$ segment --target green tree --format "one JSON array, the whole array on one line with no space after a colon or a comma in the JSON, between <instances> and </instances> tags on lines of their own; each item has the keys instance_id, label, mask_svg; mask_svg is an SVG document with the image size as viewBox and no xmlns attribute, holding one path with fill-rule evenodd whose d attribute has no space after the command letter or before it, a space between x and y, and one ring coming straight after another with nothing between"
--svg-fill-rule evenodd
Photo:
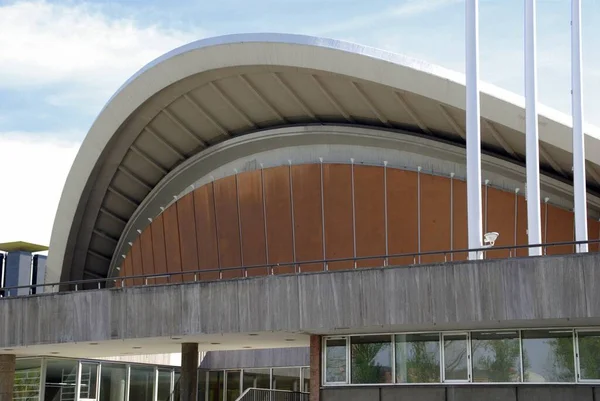
<instances>
[{"instance_id":1,"label":"green tree","mask_svg":"<svg viewBox=\"0 0 600 401\"><path fill-rule=\"evenodd\" d=\"M385 348L389 348L390 344L378 343L362 343L360 344L353 344L351 352L352 358L352 368L351 372L352 378L352 383L377 383L381 382L384 375L384 367L379 364L376 360L377 355Z\"/></svg>"},{"instance_id":2,"label":"green tree","mask_svg":"<svg viewBox=\"0 0 600 401\"><path fill-rule=\"evenodd\" d=\"M414 383L425 383L440 382L440 369L438 356L438 352L432 352L427 349L427 342L416 342L410 344L411 350L407 359L407 370L409 378L409 382Z\"/></svg>"},{"instance_id":3,"label":"green tree","mask_svg":"<svg viewBox=\"0 0 600 401\"><path fill-rule=\"evenodd\" d=\"M478 370L484 371L489 381L496 382L511 382L518 378L517 374L518 370L520 350L519 344L517 340L492 340L478 342L481 346L481 352L485 352L484 356L477 360Z\"/></svg>"}]
</instances>

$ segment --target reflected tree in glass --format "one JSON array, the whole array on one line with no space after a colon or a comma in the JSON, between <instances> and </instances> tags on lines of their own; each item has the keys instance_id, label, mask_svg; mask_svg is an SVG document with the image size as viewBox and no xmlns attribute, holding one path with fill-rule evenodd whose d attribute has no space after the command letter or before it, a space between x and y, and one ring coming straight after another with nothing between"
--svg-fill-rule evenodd
<instances>
[{"instance_id":1,"label":"reflected tree in glass","mask_svg":"<svg viewBox=\"0 0 600 401\"><path fill-rule=\"evenodd\" d=\"M396 383L431 383L440 382L440 362L439 335L421 334L413 335L398 335L395 337L396 357Z\"/></svg>"},{"instance_id":2,"label":"reflected tree in glass","mask_svg":"<svg viewBox=\"0 0 600 401\"><path fill-rule=\"evenodd\" d=\"M326 340L326 354L325 358L326 372L326 382L331 383L342 382L346 382L346 338L342 339L330 339Z\"/></svg>"},{"instance_id":3,"label":"reflected tree in glass","mask_svg":"<svg viewBox=\"0 0 600 401\"><path fill-rule=\"evenodd\" d=\"M520 381L520 348L518 335L515 331L511 333L472 333L472 340L473 368L473 380L476 382L515 382Z\"/></svg>"},{"instance_id":4,"label":"reflected tree in glass","mask_svg":"<svg viewBox=\"0 0 600 401\"><path fill-rule=\"evenodd\" d=\"M351 352L352 370L351 368L352 383L360 384L381 383L392 383L392 370L391 365L392 361L391 342L391 336L387 335L385 336L376 336L352 337L351 342Z\"/></svg>"},{"instance_id":5,"label":"reflected tree in glass","mask_svg":"<svg viewBox=\"0 0 600 401\"><path fill-rule=\"evenodd\" d=\"M600 379L600 332L578 332L579 358L581 379L588 380L596 380Z\"/></svg>"},{"instance_id":6,"label":"reflected tree in glass","mask_svg":"<svg viewBox=\"0 0 600 401\"><path fill-rule=\"evenodd\" d=\"M464 334L453 335L444 335L444 358L445 380L468 380L467 348L467 336Z\"/></svg>"},{"instance_id":7,"label":"reflected tree in glass","mask_svg":"<svg viewBox=\"0 0 600 401\"><path fill-rule=\"evenodd\" d=\"M523 344L524 381L528 382L575 382L575 376L573 340L573 332L568 330L564 331L557 330L553 331L543 330L522 331Z\"/></svg>"}]
</instances>

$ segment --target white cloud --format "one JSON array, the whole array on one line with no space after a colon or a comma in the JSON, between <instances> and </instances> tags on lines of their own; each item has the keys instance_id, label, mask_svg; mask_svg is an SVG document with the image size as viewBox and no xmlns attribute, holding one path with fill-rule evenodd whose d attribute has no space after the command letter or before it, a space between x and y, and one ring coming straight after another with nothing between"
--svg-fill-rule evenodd
<instances>
[{"instance_id":1,"label":"white cloud","mask_svg":"<svg viewBox=\"0 0 600 401\"><path fill-rule=\"evenodd\" d=\"M56 141L57 133L38 133L34 135L21 132L11 132L9 133L0 133L0 181L2 185L0 200L0 242L17 241L24 241L48 245L54 218L66 177L80 144Z\"/></svg>"},{"instance_id":2,"label":"white cloud","mask_svg":"<svg viewBox=\"0 0 600 401\"><path fill-rule=\"evenodd\" d=\"M158 26L144 26L134 19L126 18L109 18L100 8L87 4L56 4L43 1L22 1L0 7L0 24L2 31L0 38L0 87L15 89L49 87L52 93L46 100L53 104L82 105L89 101L96 112L101 106L98 102L106 100L126 79L145 64L169 50L203 36L203 31L185 32L165 29Z\"/></svg>"}]
</instances>

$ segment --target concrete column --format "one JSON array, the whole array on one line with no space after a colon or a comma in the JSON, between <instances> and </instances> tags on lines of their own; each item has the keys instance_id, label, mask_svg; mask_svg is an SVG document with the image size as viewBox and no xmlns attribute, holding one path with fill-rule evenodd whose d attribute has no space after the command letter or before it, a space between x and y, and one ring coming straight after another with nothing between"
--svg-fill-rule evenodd
<instances>
[{"instance_id":1,"label":"concrete column","mask_svg":"<svg viewBox=\"0 0 600 401\"><path fill-rule=\"evenodd\" d=\"M16 364L16 359L15 355L0 355L0 401L13 401L13 390L15 374Z\"/></svg>"},{"instance_id":2,"label":"concrete column","mask_svg":"<svg viewBox=\"0 0 600 401\"><path fill-rule=\"evenodd\" d=\"M198 343L183 343L181 357L180 398L181 401L197 401L198 378L197 375L199 360Z\"/></svg>"},{"instance_id":3,"label":"concrete column","mask_svg":"<svg viewBox=\"0 0 600 401\"><path fill-rule=\"evenodd\" d=\"M317 335L311 335L310 340L310 378L309 401L320 401L321 373L322 362L321 341L321 336Z\"/></svg>"}]
</instances>

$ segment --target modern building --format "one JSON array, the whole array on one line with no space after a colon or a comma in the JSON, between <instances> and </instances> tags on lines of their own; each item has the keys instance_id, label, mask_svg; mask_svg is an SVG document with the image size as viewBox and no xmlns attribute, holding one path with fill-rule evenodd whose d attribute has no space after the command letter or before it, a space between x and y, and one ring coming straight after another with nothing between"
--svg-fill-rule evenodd
<instances>
[{"instance_id":1,"label":"modern building","mask_svg":"<svg viewBox=\"0 0 600 401\"><path fill-rule=\"evenodd\" d=\"M575 254L570 117L540 106L541 199L525 199L525 127L523 98L489 85L481 84L482 203L484 231L499 234L482 261L467 261L467 217L465 151L465 80L463 75L396 54L344 42L295 35L253 34L218 37L194 42L167 53L142 69L123 85L102 110L85 139L67 179L54 224L47 264L46 283L62 283L59 293L1 299L0 313L31 312L19 329L0 329L0 352L19 356L44 355L52 349L64 356L105 356L130 352L182 352L181 381L182 400L233 401L251 386L310 393L310 401L423 399L432 400L593 400L600 382L600 298L595 295L600 231L600 130L586 127L589 254ZM527 202L541 202L543 257L527 257ZM45 319L44 307L70 323L66 330ZM166 391L154 390L138 400L161 400ZM48 334L30 332L46 322L52 328ZM157 387L162 366L152 369ZM102 391L93 399L119 401L124 398L102 397ZM175 389L174 370L170 370L169 389Z\"/></svg>"}]
</instances>

